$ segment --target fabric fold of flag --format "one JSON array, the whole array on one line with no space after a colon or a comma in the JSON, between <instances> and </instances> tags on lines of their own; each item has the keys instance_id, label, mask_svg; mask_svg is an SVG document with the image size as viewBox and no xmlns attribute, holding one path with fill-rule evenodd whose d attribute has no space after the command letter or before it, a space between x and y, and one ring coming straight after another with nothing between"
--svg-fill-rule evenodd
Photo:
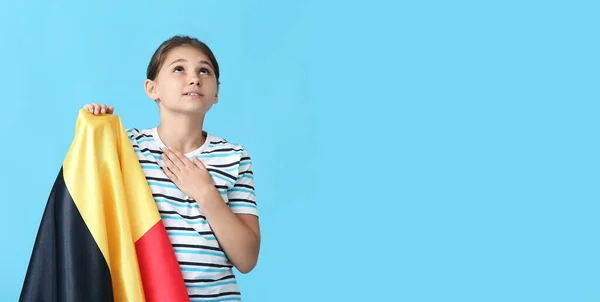
<instances>
[{"instance_id":1,"label":"fabric fold of flag","mask_svg":"<svg viewBox=\"0 0 600 302\"><path fill-rule=\"evenodd\" d=\"M82 108L76 122L75 135L49 196L34 244L19 301L23 302L44 301L58 302L135 301L190 301L180 269L148 184L118 115L94 115Z\"/></svg>"}]
</instances>

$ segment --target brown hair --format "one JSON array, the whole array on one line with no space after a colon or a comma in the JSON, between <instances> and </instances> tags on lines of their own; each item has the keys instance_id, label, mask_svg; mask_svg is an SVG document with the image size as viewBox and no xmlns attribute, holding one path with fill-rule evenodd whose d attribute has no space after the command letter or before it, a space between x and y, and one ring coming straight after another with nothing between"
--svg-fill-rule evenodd
<instances>
[{"instance_id":1,"label":"brown hair","mask_svg":"<svg viewBox=\"0 0 600 302\"><path fill-rule=\"evenodd\" d=\"M193 37L176 35L165 41L157 48L151 59L147 68L147 73L146 75L147 79L154 80L163 64L169 51L180 46L191 46L203 52L209 59L214 68L215 76L219 85L219 67L216 59L210 48L203 42Z\"/></svg>"}]
</instances>

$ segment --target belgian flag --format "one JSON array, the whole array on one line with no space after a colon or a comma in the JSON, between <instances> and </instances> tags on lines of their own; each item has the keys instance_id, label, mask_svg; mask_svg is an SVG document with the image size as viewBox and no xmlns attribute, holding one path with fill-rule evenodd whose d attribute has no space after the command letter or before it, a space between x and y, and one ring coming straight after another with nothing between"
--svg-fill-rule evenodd
<instances>
[{"instance_id":1,"label":"belgian flag","mask_svg":"<svg viewBox=\"0 0 600 302\"><path fill-rule=\"evenodd\" d=\"M139 162L118 116L114 115L94 115L82 108L77 118L74 139L53 186L46 205L35 241L19 301L24 302L43 301L60 302L153 301L168 302L189 301L184 281L173 251Z\"/></svg>"}]
</instances>

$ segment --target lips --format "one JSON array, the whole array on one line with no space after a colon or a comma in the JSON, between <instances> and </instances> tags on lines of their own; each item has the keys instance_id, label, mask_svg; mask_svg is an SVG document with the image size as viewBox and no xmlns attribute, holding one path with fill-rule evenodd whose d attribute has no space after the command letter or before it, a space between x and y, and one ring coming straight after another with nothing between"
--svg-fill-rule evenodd
<instances>
[{"instance_id":1,"label":"lips","mask_svg":"<svg viewBox=\"0 0 600 302\"><path fill-rule=\"evenodd\" d=\"M186 92L188 93L184 93L184 95L191 96L203 96L203 94L199 92Z\"/></svg>"}]
</instances>

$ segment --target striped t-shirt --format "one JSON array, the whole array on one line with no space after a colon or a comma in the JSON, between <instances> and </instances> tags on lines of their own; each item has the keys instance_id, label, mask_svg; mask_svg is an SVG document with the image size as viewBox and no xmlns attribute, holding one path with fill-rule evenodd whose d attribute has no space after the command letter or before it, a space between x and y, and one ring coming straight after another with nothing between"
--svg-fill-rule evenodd
<instances>
[{"instance_id":1,"label":"striped t-shirt","mask_svg":"<svg viewBox=\"0 0 600 302\"><path fill-rule=\"evenodd\" d=\"M160 148L165 146L160 139L156 128L142 129L131 128L126 130L144 172L179 263L191 301L242 301L232 268L233 266L220 247L211 228L197 203L182 192L171 182L158 165L163 165ZM212 177L215 186L233 213L258 215L254 187L254 183L251 160L247 151L243 146L232 143L204 131L207 140L201 147L185 155L189 158L195 156L203 162Z\"/></svg>"}]
</instances>

